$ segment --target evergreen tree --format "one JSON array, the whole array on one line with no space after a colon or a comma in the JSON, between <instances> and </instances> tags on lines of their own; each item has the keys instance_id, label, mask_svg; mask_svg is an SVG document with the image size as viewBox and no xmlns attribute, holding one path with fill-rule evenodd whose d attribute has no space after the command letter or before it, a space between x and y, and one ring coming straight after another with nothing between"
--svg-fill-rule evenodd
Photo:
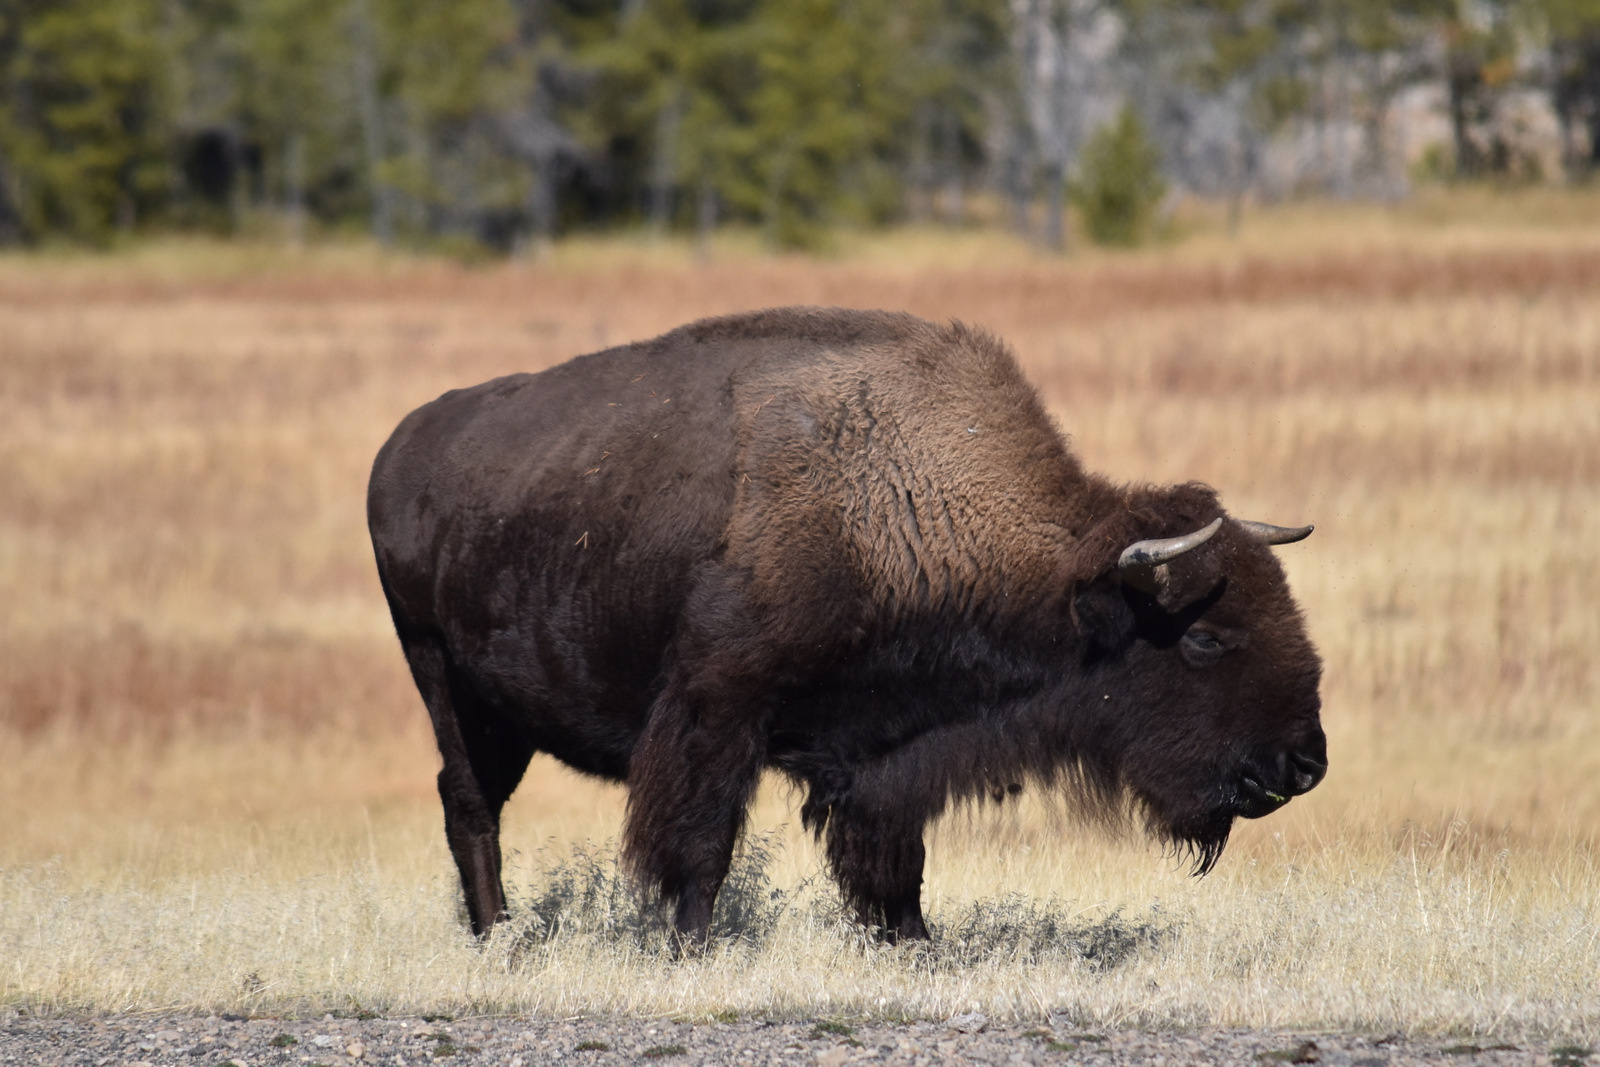
<instances>
[{"instance_id":1,"label":"evergreen tree","mask_svg":"<svg viewBox=\"0 0 1600 1067\"><path fill-rule=\"evenodd\" d=\"M910 127L904 131L906 167L903 177L913 218L937 213L954 222L961 222L965 211L965 187L970 177L984 164L989 123L1010 119L1015 109L1009 105L1016 91L1014 66L1009 62L1009 17L1002 0L909 0L900 7L909 41L900 76L911 105Z\"/></svg>"},{"instance_id":2,"label":"evergreen tree","mask_svg":"<svg viewBox=\"0 0 1600 1067\"><path fill-rule=\"evenodd\" d=\"M769 0L763 7L757 48L760 82L751 99L751 121L740 133L743 160L742 181L734 187L735 202L758 213L768 239L779 245L813 244L827 225L882 220L897 206L892 168L893 134L906 117L907 103L896 75L903 69L905 40L891 20L892 0Z\"/></svg>"},{"instance_id":3,"label":"evergreen tree","mask_svg":"<svg viewBox=\"0 0 1600 1067\"><path fill-rule=\"evenodd\" d=\"M1600 172L1600 0L1532 0L1532 14L1543 24L1551 54L1550 95L1560 126L1563 165L1569 180L1580 180ZM1587 144L1583 146L1574 134L1580 132Z\"/></svg>"},{"instance_id":4,"label":"evergreen tree","mask_svg":"<svg viewBox=\"0 0 1600 1067\"><path fill-rule=\"evenodd\" d=\"M15 0L0 16L0 205L0 226L19 239L36 240L55 234L98 243L106 241L116 227L131 228L145 212L156 207L167 184L168 160L156 13L153 0Z\"/></svg>"},{"instance_id":5,"label":"evergreen tree","mask_svg":"<svg viewBox=\"0 0 1600 1067\"><path fill-rule=\"evenodd\" d=\"M1470 180L1502 168L1503 161L1497 161L1492 137L1481 132L1492 121L1498 102L1516 74L1516 42L1508 6L1503 0L1459 0L1442 20L1446 46L1445 71L1449 112L1455 152L1454 164L1456 177Z\"/></svg>"},{"instance_id":6,"label":"evergreen tree","mask_svg":"<svg viewBox=\"0 0 1600 1067\"><path fill-rule=\"evenodd\" d=\"M339 23L337 7L320 0L254 0L242 6L241 35L245 62L241 64L238 106L239 121L253 143L260 145L271 199L280 205L296 237L303 235L309 192L349 170L354 161L349 154L352 87L342 75L350 63L350 44Z\"/></svg>"},{"instance_id":7,"label":"evergreen tree","mask_svg":"<svg viewBox=\"0 0 1600 1067\"><path fill-rule=\"evenodd\" d=\"M1168 189L1161 172L1160 153L1147 136L1134 109L1125 107L1115 120L1099 128L1082 149L1078 175L1070 185L1070 197L1081 214L1085 230L1096 244L1133 247L1149 236L1156 209Z\"/></svg>"},{"instance_id":8,"label":"evergreen tree","mask_svg":"<svg viewBox=\"0 0 1600 1067\"><path fill-rule=\"evenodd\" d=\"M516 13L508 0L374 0L380 39L385 44L380 82L392 106L383 117L397 128L384 130L397 149L385 155L380 176L401 193L404 222L416 234L435 232L470 238L481 236L480 227L489 214L512 211L525 197L526 174L501 150L487 117L511 106L514 88Z\"/></svg>"}]
</instances>

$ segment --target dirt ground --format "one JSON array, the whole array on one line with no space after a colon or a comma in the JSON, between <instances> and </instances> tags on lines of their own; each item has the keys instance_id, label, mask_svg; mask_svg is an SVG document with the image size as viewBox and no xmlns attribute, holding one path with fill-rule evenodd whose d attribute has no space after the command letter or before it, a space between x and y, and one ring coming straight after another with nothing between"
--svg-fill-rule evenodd
<instances>
[{"instance_id":1,"label":"dirt ground","mask_svg":"<svg viewBox=\"0 0 1600 1067\"><path fill-rule=\"evenodd\" d=\"M525 1067L556 1062L595 1065L655 1061L682 1064L814 1064L831 1067L852 1063L1086 1064L1101 1067L1126 1064L1238 1064L1309 1063L1379 1067L1428 1064L1580 1066L1590 1060L1590 1050L1542 1043L1474 1043L1367 1035L1231 1030L1176 1032L1120 1031L1081 1032L1065 1020L1037 1027L993 1026L976 1013L937 1023L851 1025L840 1021L691 1021L602 1018L336 1018L329 1014L317 1019L169 1016L159 1015L35 1018L17 1014L0 1022L0 1063L134 1067L311 1065L412 1064L433 1061Z\"/></svg>"}]
</instances>

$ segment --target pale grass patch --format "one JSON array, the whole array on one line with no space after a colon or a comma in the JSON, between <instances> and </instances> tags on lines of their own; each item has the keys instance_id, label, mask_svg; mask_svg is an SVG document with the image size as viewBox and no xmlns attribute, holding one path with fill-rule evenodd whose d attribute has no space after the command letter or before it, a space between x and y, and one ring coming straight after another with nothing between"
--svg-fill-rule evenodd
<instances>
[{"instance_id":1,"label":"pale grass patch","mask_svg":"<svg viewBox=\"0 0 1600 1067\"><path fill-rule=\"evenodd\" d=\"M1009 1020L1065 1011L1086 1025L1239 1025L1600 1038L1600 656L1600 254L1592 198L1481 202L1465 194L1394 209L1250 211L1236 243L1202 212L1186 222L1197 236L1166 250L1052 260L989 232L850 239L833 259L759 258L734 234L704 262L676 243L576 241L539 262L475 269L344 246L303 251L163 244L110 258L0 256L0 812L0 1004L57 1010L373 1010L941 1016L976 1008ZM577 921L551 942L527 937L527 911L483 948L465 935L432 781L438 763L372 574L361 504L370 457L404 412L447 388L666 329L699 315L794 301L892 307L984 324L1009 339L1088 466L1125 479L1210 481L1236 514L1279 523L1317 522L1315 537L1279 553L1327 665L1323 694L1332 768L1326 783L1269 819L1241 825L1215 873L1199 881L1149 843L1088 832L1040 799L952 814L932 831L925 902L943 943L926 953L872 948L840 916L790 791L769 781L750 827L783 843L765 874L784 905L770 935L685 964ZM600 873L622 820L622 793L538 760L505 816L512 901L545 899L570 846L588 843Z\"/></svg>"},{"instance_id":2,"label":"pale grass patch","mask_svg":"<svg viewBox=\"0 0 1600 1067\"><path fill-rule=\"evenodd\" d=\"M1082 1024L1307 1026L1484 1034L1584 1034L1599 1022L1600 874L1576 827L1532 843L1462 822L1393 826L1385 804L1348 805L1337 820L1313 810L1245 828L1214 875L1197 881L1144 844L1087 833L1044 806L953 814L932 834L927 906L942 942L930 951L881 949L843 921L782 788L764 790L752 827L785 843L766 875L788 896L776 926L755 945L726 941L702 961L675 962L657 947L571 923L554 941L528 940L514 921L481 948L466 934L432 796L414 787L431 762L420 737L352 746L175 745L128 760L105 754L71 791L37 767L29 773L36 811L67 800L81 808L82 822L57 821L67 847L50 857L46 840L12 839L0 868L0 1002L44 1010L292 1011L363 1008L382 1012L711 1014L939 1017L973 1009L1020 1021L1063 1011ZM573 841L603 841L615 833L620 796L542 762L509 813L506 840L512 900L534 899ZM1082 936L1052 945L992 939L998 924L1035 922L1045 912ZM1116 921L1156 932L1106 960L1084 956L1082 945Z\"/></svg>"}]
</instances>

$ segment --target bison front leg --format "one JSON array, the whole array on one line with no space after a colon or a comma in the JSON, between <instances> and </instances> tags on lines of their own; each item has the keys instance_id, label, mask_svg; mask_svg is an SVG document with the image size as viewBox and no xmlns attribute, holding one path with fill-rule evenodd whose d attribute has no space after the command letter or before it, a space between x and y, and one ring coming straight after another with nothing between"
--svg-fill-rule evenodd
<instances>
[{"instance_id":1,"label":"bison front leg","mask_svg":"<svg viewBox=\"0 0 1600 1067\"><path fill-rule=\"evenodd\" d=\"M681 948L697 950L707 939L714 902L731 864L732 854L764 762L765 746L758 716L748 711L754 704L696 694L686 682L671 683L652 706L649 721L630 762L628 807L624 839L624 859L642 887L675 904L674 924Z\"/></svg>"},{"instance_id":2,"label":"bison front leg","mask_svg":"<svg viewBox=\"0 0 1600 1067\"><path fill-rule=\"evenodd\" d=\"M925 856L921 820L895 814L879 806L846 803L831 811L827 825L827 855L846 902L864 925L880 930L888 943L929 939L920 903Z\"/></svg>"}]
</instances>

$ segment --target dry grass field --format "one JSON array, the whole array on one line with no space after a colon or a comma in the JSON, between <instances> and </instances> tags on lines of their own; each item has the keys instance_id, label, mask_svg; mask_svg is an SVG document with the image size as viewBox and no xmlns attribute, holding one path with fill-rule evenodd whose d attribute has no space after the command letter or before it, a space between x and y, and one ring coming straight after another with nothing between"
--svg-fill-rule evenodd
<instances>
[{"instance_id":1,"label":"dry grass field","mask_svg":"<svg viewBox=\"0 0 1600 1067\"><path fill-rule=\"evenodd\" d=\"M939 1017L976 1008L1005 1019L1065 1013L1089 1026L1242 1025L1600 1040L1600 199L1453 194L1393 209L1314 206L1263 211L1231 242L1200 218L1184 240L1146 252L1045 258L994 234L907 233L853 241L831 259L762 257L731 240L705 262L673 243L574 242L541 262L472 268L346 246L296 251L167 242L105 258L60 254L0 256L0 1003L39 1010L353 1010ZM1280 553L1327 664L1323 708L1333 767L1325 784L1271 818L1242 825L1215 873L1197 881L1151 844L1076 827L1045 801L952 814L932 832L926 902L941 945L925 952L872 948L839 919L790 794L776 781L763 790L753 824L773 859L748 864L736 898L754 912L707 959L674 964L637 935L624 900L602 894L622 795L539 761L507 811L508 884L521 917L480 950L464 932L432 782L437 763L377 587L363 525L363 490L370 457L402 414L447 388L655 333L699 316L787 302L886 307L985 324L1008 339L1090 467L1130 480L1211 482L1235 514L1319 530Z\"/></svg>"}]
</instances>

